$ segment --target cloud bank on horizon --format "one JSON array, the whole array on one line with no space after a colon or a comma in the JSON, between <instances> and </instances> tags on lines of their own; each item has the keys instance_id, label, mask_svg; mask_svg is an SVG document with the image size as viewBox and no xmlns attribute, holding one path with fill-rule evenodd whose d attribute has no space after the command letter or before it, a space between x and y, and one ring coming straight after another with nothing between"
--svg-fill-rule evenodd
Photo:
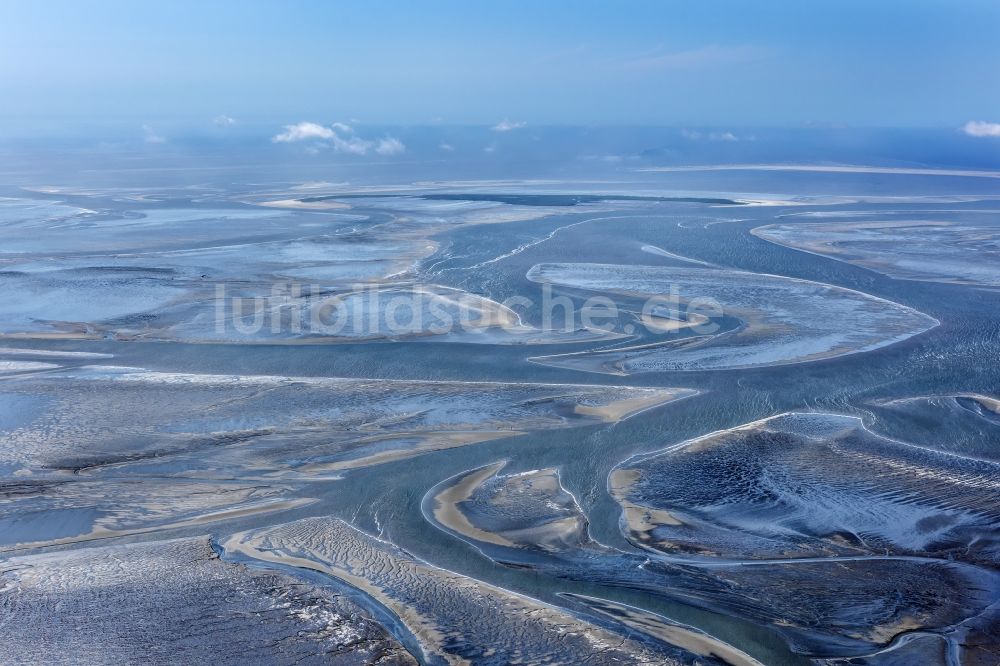
<instances>
[{"instance_id":1,"label":"cloud bank on horizon","mask_svg":"<svg viewBox=\"0 0 1000 666\"><path fill-rule=\"evenodd\" d=\"M329 146L336 152L365 156L370 152L385 156L394 156L405 152L406 146L398 139L389 135L376 139L365 139L357 135L353 127L345 123L336 122L326 126L313 122L305 121L285 126L284 131L272 137L272 143L312 142L310 148L315 149Z\"/></svg>"},{"instance_id":2,"label":"cloud bank on horizon","mask_svg":"<svg viewBox=\"0 0 1000 666\"><path fill-rule=\"evenodd\" d=\"M995 138L1000 138L1000 123L980 121L969 121L962 127L962 131L968 136L980 138L986 137Z\"/></svg>"},{"instance_id":3,"label":"cloud bank on horizon","mask_svg":"<svg viewBox=\"0 0 1000 666\"><path fill-rule=\"evenodd\" d=\"M500 132L507 132L523 128L528 124L525 122L515 122L505 118L496 125L492 127L493 131Z\"/></svg>"},{"instance_id":4,"label":"cloud bank on horizon","mask_svg":"<svg viewBox=\"0 0 1000 666\"><path fill-rule=\"evenodd\" d=\"M159 144L166 143L167 139L155 131L152 127L145 123L142 127L144 142L148 144Z\"/></svg>"}]
</instances>

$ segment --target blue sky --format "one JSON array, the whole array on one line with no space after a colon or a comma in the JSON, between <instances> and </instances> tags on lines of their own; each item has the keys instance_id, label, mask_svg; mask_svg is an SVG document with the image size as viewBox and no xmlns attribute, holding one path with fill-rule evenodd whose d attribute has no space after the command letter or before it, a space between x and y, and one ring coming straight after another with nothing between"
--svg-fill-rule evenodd
<instances>
[{"instance_id":1,"label":"blue sky","mask_svg":"<svg viewBox=\"0 0 1000 666\"><path fill-rule=\"evenodd\" d=\"M970 120L1000 121L1000 2L951 0L771 2L685 0L650 2L225 2L0 2L0 120L3 134L58 132L89 125L208 124L221 115L243 122L281 125L307 120L325 123L354 120L374 124L495 124L504 119L533 124L594 124L738 127L823 125L956 127Z\"/></svg>"}]
</instances>

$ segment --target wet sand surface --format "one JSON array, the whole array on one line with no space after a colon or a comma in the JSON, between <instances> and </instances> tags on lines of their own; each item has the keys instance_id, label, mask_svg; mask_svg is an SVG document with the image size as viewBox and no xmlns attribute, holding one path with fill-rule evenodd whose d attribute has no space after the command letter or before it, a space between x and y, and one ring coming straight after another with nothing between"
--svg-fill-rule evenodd
<instances>
[{"instance_id":1,"label":"wet sand surface","mask_svg":"<svg viewBox=\"0 0 1000 666\"><path fill-rule=\"evenodd\" d=\"M729 168L691 173L704 187L679 189L677 172L644 172L633 185L496 181L345 184L229 180L200 187L35 184L0 193L0 369L0 660L4 663L408 663L809 664L992 664L1000 657L1000 399L996 379L998 296L991 265L997 224L990 200L969 195L993 181L960 174L806 171L815 193L778 196L788 171L748 170L766 189L737 188ZM593 327L580 317L580 306L596 296L615 310ZM309 329L320 310L343 316L337 331ZM260 304L264 325L230 307L233 297ZM874 176L893 177L899 190L866 192L861 185ZM929 196L906 178L947 180ZM721 310L690 308L697 299L713 299Z\"/></svg>"},{"instance_id":2,"label":"wet sand surface","mask_svg":"<svg viewBox=\"0 0 1000 666\"><path fill-rule=\"evenodd\" d=\"M346 596L290 576L220 560L207 537L129 545L93 547L68 553L14 557L3 563L3 603L0 610L4 631L0 652L4 664L67 664L88 663L127 664L148 661L179 664L209 661L222 664L268 663L381 664L416 664L415 659L360 606Z\"/></svg>"}]
</instances>

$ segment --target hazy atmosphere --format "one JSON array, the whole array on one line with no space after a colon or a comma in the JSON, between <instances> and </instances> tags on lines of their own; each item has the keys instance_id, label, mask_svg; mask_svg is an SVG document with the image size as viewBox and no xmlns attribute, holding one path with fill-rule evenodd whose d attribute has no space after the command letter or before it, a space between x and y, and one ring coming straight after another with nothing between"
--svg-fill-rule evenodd
<instances>
[{"instance_id":1,"label":"hazy atmosphere","mask_svg":"<svg viewBox=\"0 0 1000 666\"><path fill-rule=\"evenodd\" d=\"M228 2L0 2L0 665L420 665L983 666L1000 664L1000 36L1000 5L994 2Z\"/></svg>"}]
</instances>

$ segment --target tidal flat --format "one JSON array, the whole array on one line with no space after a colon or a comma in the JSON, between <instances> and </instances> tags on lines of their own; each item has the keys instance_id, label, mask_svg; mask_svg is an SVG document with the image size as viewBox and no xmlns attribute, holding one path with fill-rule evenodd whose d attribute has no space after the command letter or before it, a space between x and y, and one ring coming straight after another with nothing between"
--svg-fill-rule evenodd
<instances>
[{"instance_id":1,"label":"tidal flat","mask_svg":"<svg viewBox=\"0 0 1000 666\"><path fill-rule=\"evenodd\" d=\"M237 173L179 169L134 176L64 174L0 190L0 543L0 661L7 663L178 663L531 664L994 664L1000 648L1000 401L994 260L996 184L976 175L893 172L740 170L620 171L613 180L429 180L418 174L350 183L308 172L278 181L261 168Z\"/></svg>"},{"instance_id":2,"label":"tidal flat","mask_svg":"<svg viewBox=\"0 0 1000 666\"><path fill-rule=\"evenodd\" d=\"M942 219L922 219L916 212L913 219L874 211L868 215L856 215L844 220L830 221L828 217L810 224L792 224L784 223L763 226L753 230L754 234L769 241L866 267L900 279L957 283L995 288L1000 285L1000 242L990 216L961 211L951 212Z\"/></svg>"}]
</instances>

